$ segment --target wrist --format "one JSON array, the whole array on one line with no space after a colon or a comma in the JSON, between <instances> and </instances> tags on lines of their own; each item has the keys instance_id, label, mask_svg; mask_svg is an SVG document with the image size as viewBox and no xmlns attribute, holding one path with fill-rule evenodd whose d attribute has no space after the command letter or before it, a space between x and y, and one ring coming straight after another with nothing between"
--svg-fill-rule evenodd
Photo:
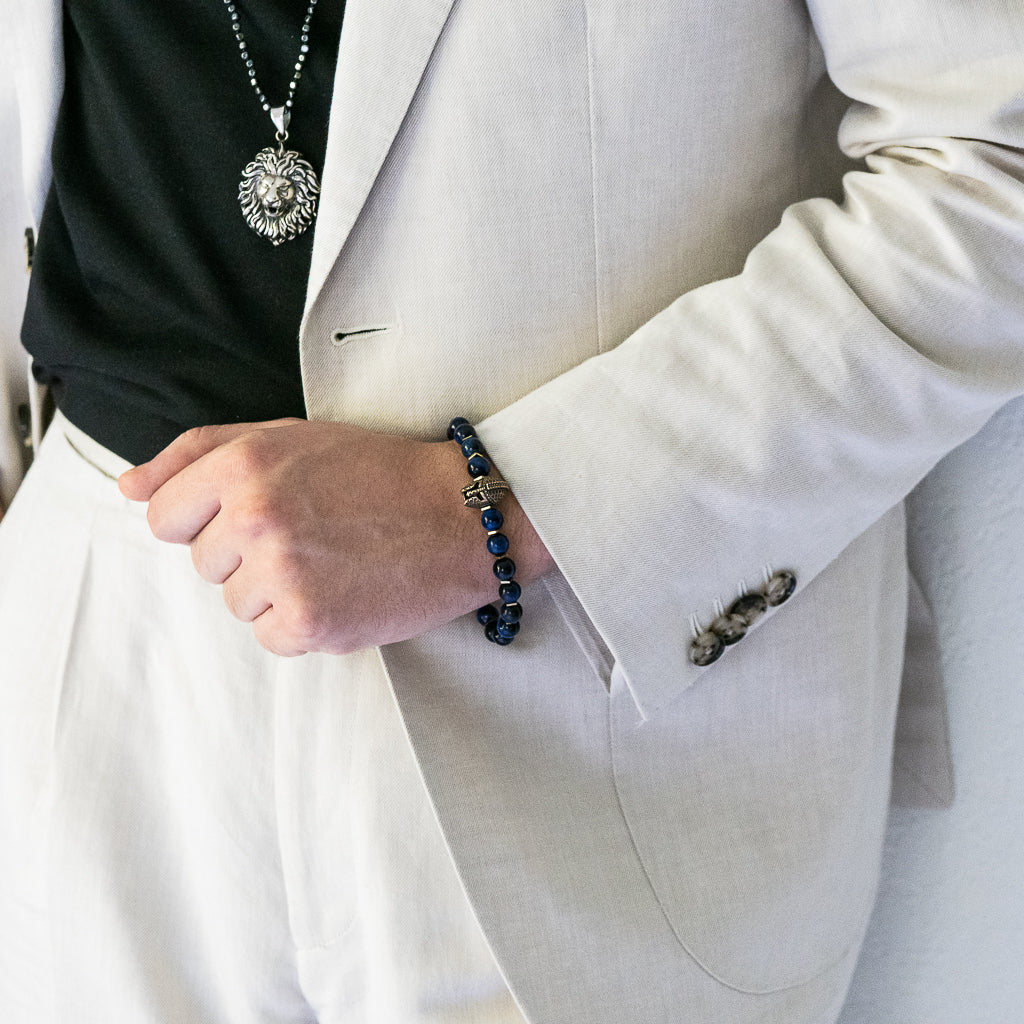
<instances>
[{"instance_id":1,"label":"wrist","mask_svg":"<svg viewBox=\"0 0 1024 1024\"><path fill-rule=\"evenodd\" d=\"M486 537L484 548L493 561L491 570L496 582L486 603L477 608L477 617L488 640L502 646L512 643L519 633L523 611L520 601L522 586L550 568L552 560L519 504L511 494L509 484L498 474L473 427L463 417L456 417L449 425L447 434L465 460L465 466L471 481L460 489L464 506L476 513ZM518 539L522 546L514 547L511 537ZM520 562L513 559L513 549Z\"/></svg>"},{"instance_id":2,"label":"wrist","mask_svg":"<svg viewBox=\"0 0 1024 1024\"><path fill-rule=\"evenodd\" d=\"M504 532L509 536L512 547L516 554L517 577L524 586L555 568L555 563L550 553L537 533L522 507L512 491L501 505L505 520Z\"/></svg>"}]
</instances>

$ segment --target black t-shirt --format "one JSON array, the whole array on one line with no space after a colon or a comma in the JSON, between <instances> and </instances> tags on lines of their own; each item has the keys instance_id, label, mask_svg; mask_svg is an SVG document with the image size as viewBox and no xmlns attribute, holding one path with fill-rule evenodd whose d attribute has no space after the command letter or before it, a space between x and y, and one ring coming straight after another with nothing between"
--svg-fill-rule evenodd
<instances>
[{"instance_id":1,"label":"black t-shirt","mask_svg":"<svg viewBox=\"0 0 1024 1024\"><path fill-rule=\"evenodd\" d=\"M53 146L54 177L41 224L22 335L38 380L51 384L64 415L107 447L134 463L146 460L188 426L304 414L297 338L311 258L313 229L276 247L247 227L237 197L242 171L261 149L274 145L275 127L252 90L224 0L176 0L172 3L139 4L126 0L65 0L66 83ZM311 19L308 55L296 90L287 148L298 150L321 174L344 0L319 0ZM294 71L307 4L299 0L236 0L241 24L260 86L272 105L283 104Z\"/></svg>"}]
</instances>

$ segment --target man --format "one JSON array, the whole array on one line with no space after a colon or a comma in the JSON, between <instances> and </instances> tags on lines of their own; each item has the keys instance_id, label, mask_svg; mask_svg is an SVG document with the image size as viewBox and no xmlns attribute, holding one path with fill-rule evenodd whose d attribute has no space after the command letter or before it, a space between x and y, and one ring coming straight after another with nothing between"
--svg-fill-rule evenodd
<instances>
[{"instance_id":1,"label":"man","mask_svg":"<svg viewBox=\"0 0 1024 1024\"><path fill-rule=\"evenodd\" d=\"M235 199L176 186L150 159L153 216L170 212L165 247L149 238L126 174L91 180L115 213L94 219L93 232L126 249L124 273L157 279L126 290L87 260L79 269L105 315L74 325L93 355L81 367L57 346L60 301L40 301L25 338L66 413L4 525L2 556L12 567L0 610L20 687L6 684L5 869L27 954L12 1012L59 1019L347 1020L714 1021L832 1022L838 1014L874 892L902 650L906 585L900 500L937 460L1024 388L1021 285L1023 17L1004 2L772 3L717 9L674 3L482 10L459 4L350 4L343 16L301 335L303 421L214 426L187 434L150 458L156 430L128 415L122 459L103 436L105 383L132 409L164 389L189 406L196 386L193 305L152 297L185 280L182 253L202 235L183 208ZM68 109L117 110L133 96L95 56L107 38L161 116L174 117L176 92L210 77L159 57L175 33L89 35L90 9L68 3L68 70L50 204L76 196ZM502 506L523 592L522 631L508 647L487 642L471 610L496 594L481 530L458 494L464 459L443 432L454 415L466 416L514 493ZM50 183L45 157L60 94L60 11L15 8L30 192L38 215ZM135 379L135 348L115 341L141 308L166 328L166 349ZM830 79L852 103L840 139L856 168L836 204L837 168L820 147L835 130ZM211 99L184 108L197 137L156 132L169 156L220 140ZM198 375L227 402L270 378ZM193 253L204 282L230 272L217 241ZM441 831L437 832L389 701L389 682ZM212 606L212 582L270 655ZM239 46L258 29L228 6ZM229 311L225 330L259 323L244 309ZM150 153L138 128L118 157ZM83 223L64 216L73 253Z\"/></svg>"}]
</instances>

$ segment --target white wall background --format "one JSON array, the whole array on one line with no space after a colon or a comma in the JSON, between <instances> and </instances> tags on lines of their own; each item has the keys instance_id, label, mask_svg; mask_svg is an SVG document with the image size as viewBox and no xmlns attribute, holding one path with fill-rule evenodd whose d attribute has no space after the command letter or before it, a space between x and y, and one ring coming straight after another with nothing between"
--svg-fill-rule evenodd
<instances>
[{"instance_id":1,"label":"white wall background","mask_svg":"<svg viewBox=\"0 0 1024 1024\"><path fill-rule=\"evenodd\" d=\"M909 500L913 561L939 625L956 783L956 800L950 810L893 810L889 826L880 895L841 1024L1017 1024L1024 1019L1024 401L1018 400L997 414L978 436L947 457Z\"/></svg>"},{"instance_id":2,"label":"white wall background","mask_svg":"<svg viewBox=\"0 0 1024 1024\"><path fill-rule=\"evenodd\" d=\"M17 114L10 68L0 60L0 425L0 444L6 447L0 454L0 466L12 466L18 462L18 452L9 449L14 425L17 403L27 401L26 358L18 340L20 322L28 280L25 268L24 231L30 220L21 189L20 152L18 145ZM12 497L15 484L9 473L0 479L0 494L5 504Z\"/></svg>"}]
</instances>

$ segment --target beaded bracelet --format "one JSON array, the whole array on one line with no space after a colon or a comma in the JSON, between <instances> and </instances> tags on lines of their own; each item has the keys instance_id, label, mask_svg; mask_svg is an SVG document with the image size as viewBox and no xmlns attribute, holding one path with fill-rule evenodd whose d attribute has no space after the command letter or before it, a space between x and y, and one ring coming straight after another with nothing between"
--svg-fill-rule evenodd
<instances>
[{"instance_id":1,"label":"beaded bracelet","mask_svg":"<svg viewBox=\"0 0 1024 1024\"><path fill-rule=\"evenodd\" d=\"M520 603L521 588L514 578L516 567L514 561L508 556L509 540L500 530L504 522L503 514L496 506L510 489L507 483L499 478L490 476L491 463L474 429L464 417L455 417L448 426L447 437L456 442L467 459L467 469L473 482L462 489L464 505L481 511L481 522L487 534L487 551L495 557L493 572L499 582L500 609L491 604L481 607L476 614L488 640L502 647L510 644L519 632L522 607Z\"/></svg>"}]
</instances>

